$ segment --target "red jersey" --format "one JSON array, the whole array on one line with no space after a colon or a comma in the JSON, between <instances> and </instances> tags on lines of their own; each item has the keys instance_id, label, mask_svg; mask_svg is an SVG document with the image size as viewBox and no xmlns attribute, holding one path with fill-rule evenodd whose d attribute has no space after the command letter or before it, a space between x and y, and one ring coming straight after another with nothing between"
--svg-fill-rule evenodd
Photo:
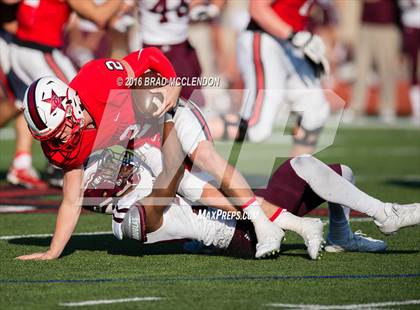
<instances>
[{"instance_id":1,"label":"red jersey","mask_svg":"<svg viewBox=\"0 0 420 310\"><path fill-rule=\"evenodd\" d=\"M82 104L93 120L95 128L82 130L80 141L77 146L69 153L51 150L46 143L41 143L45 155L52 163L64 169L77 168L84 164L89 155L94 151L119 144L127 147L129 135L121 141L123 135L130 126L136 124L140 126L140 133L136 138L135 145L136 147L147 142L156 146L160 146L159 125L158 119L142 119L136 118L132 109L131 93L126 85L126 79L134 73L135 78L141 76L146 70L151 69L157 71L163 76L169 78L176 76L173 67L163 54L157 48L145 48L139 52L135 52L125 57L122 61L114 59L104 59L94 60L84 65L76 76L71 82L69 86L76 91ZM130 64L127 67L124 62Z\"/></svg>"},{"instance_id":2,"label":"red jersey","mask_svg":"<svg viewBox=\"0 0 420 310\"><path fill-rule=\"evenodd\" d=\"M275 12L281 19L292 27L295 32L304 30L307 26L308 22L308 16L311 8L316 0L277 0L272 3L271 7Z\"/></svg>"},{"instance_id":3,"label":"red jersey","mask_svg":"<svg viewBox=\"0 0 420 310\"><path fill-rule=\"evenodd\" d=\"M23 41L28 41L52 47L59 47L63 44L62 35L63 29L69 18L71 10L67 3L62 0L23 0L19 6L17 15L18 27L16 35L17 38Z\"/></svg>"}]
</instances>

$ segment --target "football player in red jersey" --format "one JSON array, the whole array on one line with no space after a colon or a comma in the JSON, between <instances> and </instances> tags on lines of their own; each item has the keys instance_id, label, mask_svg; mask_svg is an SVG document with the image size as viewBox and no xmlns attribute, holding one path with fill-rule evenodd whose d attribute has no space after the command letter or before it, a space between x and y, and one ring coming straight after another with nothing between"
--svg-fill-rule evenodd
<instances>
[{"instance_id":1,"label":"football player in red jersey","mask_svg":"<svg viewBox=\"0 0 420 310\"><path fill-rule=\"evenodd\" d=\"M118 92L127 88L125 81L128 77L139 77L148 69L155 70L165 77L170 78L176 76L173 67L157 48L148 48L129 55L122 60L108 59L95 60L85 65L71 83L69 87L55 78L42 78L31 85L26 92L24 114L33 136L42 141L42 148L50 161L66 169L63 188L64 196L58 215L56 230L50 250L43 254L47 258L55 258L59 256L72 232L79 216L80 208L73 208L79 204L83 171L82 165L94 147L101 148L114 144L127 137L126 131L130 123L134 125L134 115L130 114L131 100L127 100L127 92ZM241 207L246 214L252 214L252 221L256 229L258 240L256 258L277 254L284 231L269 221L262 211L260 205L243 177L216 152L207 134L204 119L197 109L190 108L188 102L181 100L167 123L173 122L184 153L200 168L210 173L221 185L223 191L233 199L236 206ZM158 91L165 94L163 103L155 113L156 117L176 106L180 88L168 85ZM172 180L171 173L178 170L183 160L177 161L175 156L163 156L164 167L159 177L164 180ZM162 192L158 197L167 197L162 184L158 182L157 193ZM139 130L143 134L151 126L145 126ZM121 102L130 102L128 106L121 106ZM175 163L165 166L165 162ZM296 220L289 217L288 221Z\"/></svg>"},{"instance_id":2,"label":"football player in red jersey","mask_svg":"<svg viewBox=\"0 0 420 310\"><path fill-rule=\"evenodd\" d=\"M253 142L261 142L270 137L277 118L278 111L284 104L289 103L291 111L296 112L299 116L298 124L295 129L292 156L314 152L318 137L329 115L330 110L321 88L319 76L328 72L329 68L325 53L326 49L320 37L307 31L308 17L311 7L319 0L261 0L249 2L249 10L251 19L246 30L238 38L238 62L245 85L240 116L240 120L236 122L237 116L230 115L210 121L210 128L217 134L217 138L228 137L241 141L246 138ZM239 125L238 131L234 129Z\"/></svg>"},{"instance_id":3,"label":"football player in red jersey","mask_svg":"<svg viewBox=\"0 0 420 310\"><path fill-rule=\"evenodd\" d=\"M15 95L18 108L20 108L26 89L32 81L46 75L55 75L66 83L76 75L76 71L68 57L59 50L63 43L63 32L72 11L94 22L100 27L104 27L109 19L116 13L122 0L108 1L99 6L90 0L86 1L70 0L24 0L19 3L17 14L17 31L10 47L11 70L8 74L9 81ZM16 121L17 138L15 158L6 177L10 183L31 188L44 188L48 185L41 180L32 166L32 158L31 153L32 139L23 117L20 113ZM53 185L59 185L56 181Z\"/></svg>"}]
</instances>

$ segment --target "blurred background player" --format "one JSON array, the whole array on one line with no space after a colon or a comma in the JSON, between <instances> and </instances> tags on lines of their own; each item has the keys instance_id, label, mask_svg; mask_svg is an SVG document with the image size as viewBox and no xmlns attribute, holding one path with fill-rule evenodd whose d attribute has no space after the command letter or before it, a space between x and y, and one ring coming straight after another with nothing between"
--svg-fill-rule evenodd
<instances>
[{"instance_id":1,"label":"blurred background player","mask_svg":"<svg viewBox=\"0 0 420 310\"><path fill-rule=\"evenodd\" d=\"M60 51L63 44L63 31L73 10L77 13L94 22L100 27L104 27L108 21L117 11L121 4L120 0L106 2L100 6L96 5L93 1L85 1L69 0L65 1L55 0L41 0L37 1L23 1L19 3L17 15L17 31L10 50L11 69L9 73L9 80L17 100L21 104L27 87L36 79L46 75L54 75L66 82L70 81L75 75L76 71L69 58ZM19 114L16 120L16 148L15 157L7 175L7 179L11 184L22 185L29 188L44 188L48 185L41 180L38 174L32 166L32 139L22 114ZM53 167L49 167L50 181L55 186L61 185L62 179L61 171Z\"/></svg>"},{"instance_id":2,"label":"blurred background player","mask_svg":"<svg viewBox=\"0 0 420 310\"><path fill-rule=\"evenodd\" d=\"M363 115L363 110L367 92L372 75L372 68L375 67L378 74L380 94L379 100L380 106L380 116L383 121L387 123L395 123L396 83L398 76L399 52L400 51L401 35L399 28L400 17L397 1L389 0L363 0L361 6L361 14L360 18L361 24L358 40L355 51L356 69L356 77L353 94L352 103L345 116L347 122L353 121L353 114L357 116Z\"/></svg>"},{"instance_id":3,"label":"blurred background player","mask_svg":"<svg viewBox=\"0 0 420 310\"><path fill-rule=\"evenodd\" d=\"M191 44L188 38L189 32L189 23L207 20L214 18L218 16L225 0L215 0L211 1L197 0L138 0L139 14L139 36L143 47L149 47L153 46L159 48L171 62L173 64L178 77L187 77L192 78L201 76L201 69L200 62L195 49ZM205 104L203 95L197 91L201 87L192 85L183 85L181 93L182 97L189 99L194 92L193 100L197 105L201 107Z\"/></svg>"},{"instance_id":4,"label":"blurred background player","mask_svg":"<svg viewBox=\"0 0 420 310\"><path fill-rule=\"evenodd\" d=\"M10 61L9 54L10 48L9 46L17 27L16 16L18 5L18 0L13 1L9 0L0 0L0 90L2 93L0 100L0 128L2 127L19 112L15 104L15 100L14 95L9 83L7 76L10 70Z\"/></svg>"},{"instance_id":5,"label":"blurred background player","mask_svg":"<svg viewBox=\"0 0 420 310\"><path fill-rule=\"evenodd\" d=\"M420 45L420 0L400 0L398 1L401 11L401 21L403 32L403 51L406 55L408 59L408 63L410 78L410 98L412 109L412 123L420 127L420 81L419 77L420 73L419 59Z\"/></svg>"},{"instance_id":6,"label":"blurred background player","mask_svg":"<svg viewBox=\"0 0 420 310\"><path fill-rule=\"evenodd\" d=\"M271 136L280 106L288 101L291 105L293 111L300 111L298 122L294 134L294 145L292 151L292 156L313 152L321 130L328 118L330 109L321 89L320 76L328 71L329 67L326 57L326 48L320 37L305 31L308 23L308 14L315 1L311 0L285 1L262 0L249 2L249 7L251 19L246 30L238 37L238 60L245 86L242 102L241 115L236 139L241 141L246 137L253 142L261 142ZM224 124L219 121L209 123L215 132L220 132L220 126L227 128L235 122L231 119Z\"/></svg>"}]
</instances>

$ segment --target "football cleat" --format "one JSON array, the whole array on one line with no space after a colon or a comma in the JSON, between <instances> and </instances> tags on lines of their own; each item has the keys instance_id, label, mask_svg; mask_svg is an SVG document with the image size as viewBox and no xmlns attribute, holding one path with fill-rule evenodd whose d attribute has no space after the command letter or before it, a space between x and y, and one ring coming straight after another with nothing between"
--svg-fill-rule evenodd
<instances>
[{"instance_id":1,"label":"football cleat","mask_svg":"<svg viewBox=\"0 0 420 310\"><path fill-rule=\"evenodd\" d=\"M257 259L264 258L272 258L277 257L280 252L280 248L282 240L285 234L281 228L270 222L267 223L270 225L270 230L266 230L258 235L257 236L258 242L256 246L256 252L255 256Z\"/></svg>"},{"instance_id":2,"label":"football cleat","mask_svg":"<svg viewBox=\"0 0 420 310\"><path fill-rule=\"evenodd\" d=\"M384 209L384 211L386 218L384 221L374 220L374 222L378 227L381 232L386 235L392 234L396 232L401 228L412 226L416 225L420 223L420 203L408 204L402 205L394 203L387 203Z\"/></svg>"},{"instance_id":3,"label":"football cleat","mask_svg":"<svg viewBox=\"0 0 420 310\"><path fill-rule=\"evenodd\" d=\"M307 251L311 259L315 260L319 258L321 249L322 249L324 243L323 234L323 229L324 225L320 219L308 218L304 219L304 224L302 236L304 240L307 247Z\"/></svg>"},{"instance_id":4,"label":"football cleat","mask_svg":"<svg viewBox=\"0 0 420 310\"><path fill-rule=\"evenodd\" d=\"M19 185L29 189L44 189L48 188L48 184L46 182L42 181L33 167L28 168L24 169L18 169L11 167L7 174L7 181L14 185Z\"/></svg>"},{"instance_id":5,"label":"football cleat","mask_svg":"<svg viewBox=\"0 0 420 310\"><path fill-rule=\"evenodd\" d=\"M325 247L325 251L333 253L349 251L347 252L384 252L387 248L387 244L385 241L379 240L369 237L364 234L359 230L354 233L346 239L340 240L332 240L329 236L327 239L327 243Z\"/></svg>"}]
</instances>

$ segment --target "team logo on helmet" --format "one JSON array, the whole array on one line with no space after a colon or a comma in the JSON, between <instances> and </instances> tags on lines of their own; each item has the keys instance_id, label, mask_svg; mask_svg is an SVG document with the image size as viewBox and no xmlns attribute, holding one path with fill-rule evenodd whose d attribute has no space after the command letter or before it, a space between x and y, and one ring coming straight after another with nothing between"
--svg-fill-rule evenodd
<instances>
[{"instance_id":1,"label":"team logo on helmet","mask_svg":"<svg viewBox=\"0 0 420 310\"><path fill-rule=\"evenodd\" d=\"M81 130L84 125L84 119L82 106L79 98L76 92L62 81L55 77L43 77L32 83L26 91L23 104L24 110L24 115L31 133L38 140L45 141L52 148L69 149L74 148L79 141L81 136ZM65 140L61 140L64 132L66 132Z\"/></svg>"}]
</instances>

